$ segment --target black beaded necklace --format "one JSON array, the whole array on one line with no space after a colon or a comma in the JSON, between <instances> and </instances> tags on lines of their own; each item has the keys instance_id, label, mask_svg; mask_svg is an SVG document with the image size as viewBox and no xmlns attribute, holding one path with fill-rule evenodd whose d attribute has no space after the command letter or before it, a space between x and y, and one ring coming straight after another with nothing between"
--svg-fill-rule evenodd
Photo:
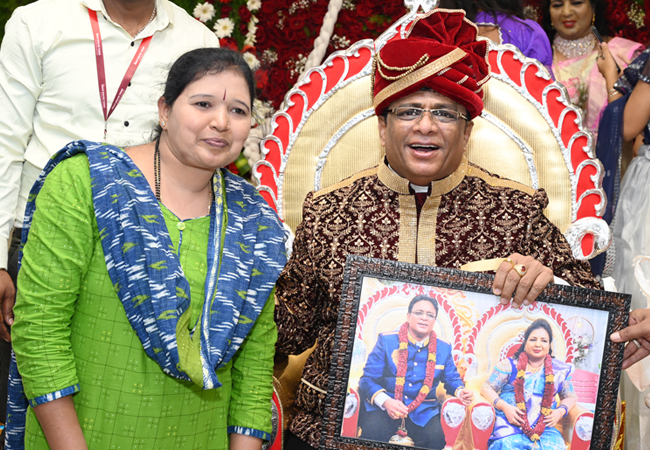
<instances>
[{"instance_id":1,"label":"black beaded necklace","mask_svg":"<svg viewBox=\"0 0 650 450\"><path fill-rule=\"evenodd\" d=\"M155 195L158 201L161 201L160 184L161 174L160 153L159 149L160 137L155 141L154 162L154 169L155 191ZM210 213L212 204L214 203L215 199L213 180L211 177L210 184L210 202L208 208L208 213Z\"/></svg>"}]
</instances>

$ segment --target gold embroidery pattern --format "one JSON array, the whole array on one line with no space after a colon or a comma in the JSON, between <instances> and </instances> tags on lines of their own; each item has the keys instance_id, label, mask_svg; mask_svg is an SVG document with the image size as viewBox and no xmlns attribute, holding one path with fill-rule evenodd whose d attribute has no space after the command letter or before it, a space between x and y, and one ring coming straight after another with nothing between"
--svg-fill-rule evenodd
<instances>
[{"instance_id":1,"label":"gold embroidery pattern","mask_svg":"<svg viewBox=\"0 0 650 450\"><path fill-rule=\"evenodd\" d=\"M426 201L421 211L418 234L417 257L418 264L421 264L433 266L437 265L436 260L435 246L436 240L436 230L438 209L441 201L441 196L430 196Z\"/></svg>"},{"instance_id":2,"label":"gold embroidery pattern","mask_svg":"<svg viewBox=\"0 0 650 450\"><path fill-rule=\"evenodd\" d=\"M408 197L415 211L415 199L403 191L409 184L383 165L343 182L338 189L308 195L304 206L303 221L297 230L292 255L277 284L276 293L278 301L275 316L278 331L277 354L298 354L319 342L306 363L302 376L310 384L324 388L328 383L332 347L334 343L346 255L351 253L391 260L401 260L409 223L415 223L415 215L406 218L403 205ZM483 171L464 160L457 172L432 185L433 197L427 200L420 217L420 235L429 238L429 245L434 247L431 256L422 244L417 253L438 266L457 268L465 263L482 259L507 256L515 252L533 256L571 284L599 288L586 263L574 260L569 246L558 229L545 218L542 212L548 201L543 191L532 191L532 196L518 188L499 186L510 182ZM326 396L301 383L296 398L297 413L291 425L292 432L313 446L318 448ZM416 233L414 224L409 232Z\"/></svg>"},{"instance_id":3,"label":"gold embroidery pattern","mask_svg":"<svg viewBox=\"0 0 650 450\"><path fill-rule=\"evenodd\" d=\"M422 80L430 77L461 60L468 54L459 48L456 48L450 53L403 77L381 90L373 99L373 105L375 108L388 98Z\"/></svg>"},{"instance_id":4,"label":"gold embroidery pattern","mask_svg":"<svg viewBox=\"0 0 650 450\"><path fill-rule=\"evenodd\" d=\"M380 53L376 53L375 56L378 65L376 66L379 73L384 79L392 81L400 79L406 76L422 66L428 62L429 58L429 54L424 54L416 63L411 66L405 67L395 67L386 65L380 57ZM396 76L388 76L383 73L382 67L387 70L396 71L400 71L404 73Z\"/></svg>"},{"instance_id":5,"label":"gold embroidery pattern","mask_svg":"<svg viewBox=\"0 0 650 450\"><path fill-rule=\"evenodd\" d=\"M417 213L414 195L400 195L399 199L400 215L399 244L399 252L398 261L416 263L416 256L418 235L417 224Z\"/></svg>"}]
</instances>

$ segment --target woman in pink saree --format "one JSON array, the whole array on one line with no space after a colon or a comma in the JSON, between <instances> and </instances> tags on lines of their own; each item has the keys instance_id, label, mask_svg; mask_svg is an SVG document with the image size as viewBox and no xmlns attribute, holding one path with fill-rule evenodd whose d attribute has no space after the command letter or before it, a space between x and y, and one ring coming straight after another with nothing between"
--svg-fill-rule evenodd
<instances>
[{"instance_id":1,"label":"woman in pink saree","mask_svg":"<svg viewBox=\"0 0 650 450\"><path fill-rule=\"evenodd\" d=\"M600 72L596 63L602 51L598 42L591 30L592 25L596 27L602 36L606 34L605 0L546 0L544 4L542 25L548 35L553 47L553 63L552 68L555 78L567 88L572 102L583 110L584 126L596 136L601 115L608 102L608 97L616 92L613 87L617 77L604 77ZM646 48L641 44L619 37L610 38L605 36L605 40L619 67L623 69L641 52Z\"/></svg>"}]
</instances>

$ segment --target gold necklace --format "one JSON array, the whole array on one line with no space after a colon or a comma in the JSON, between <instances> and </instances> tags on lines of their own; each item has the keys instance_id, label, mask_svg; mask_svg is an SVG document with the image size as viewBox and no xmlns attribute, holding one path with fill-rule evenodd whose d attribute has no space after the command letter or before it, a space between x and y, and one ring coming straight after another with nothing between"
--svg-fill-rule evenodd
<instances>
[{"instance_id":1,"label":"gold necklace","mask_svg":"<svg viewBox=\"0 0 650 450\"><path fill-rule=\"evenodd\" d=\"M527 372L533 373L537 373L538 372L543 368L543 364L536 368L533 367L529 364L527 364Z\"/></svg>"}]
</instances>

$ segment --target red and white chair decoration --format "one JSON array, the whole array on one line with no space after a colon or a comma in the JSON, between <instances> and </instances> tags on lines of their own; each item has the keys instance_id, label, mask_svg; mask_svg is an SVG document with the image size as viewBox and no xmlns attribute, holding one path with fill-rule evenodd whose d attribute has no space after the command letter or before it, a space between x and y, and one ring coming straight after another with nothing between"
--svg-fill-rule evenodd
<instances>
[{"instance_id":1,"label":"red and white chair decoration","mask_svg":"<svg viewBox=\"0 0 650 450\"><path fill-rule=\"evenodd\" d=\"M607 224L601 219L606 201L601 185L603 170L601 163L595 158L593 136L582 127L582 114L570 101L565 87L552 80L549 73L538 61L524 57L514 46L490 44L489 60L492 78L486 85L485 110L476 123L468 151L468 158L486 169L536 188L545 187L551 203L546 211L549 218L561 228L572 247L574 255L580 259L588 259L605 250L612 239ZM346 50L333 53L322 65L310 70L299 84L286 94L285 107L272 117L272 133L261 142L262 158L252 170L260 182L259 191L293 231L300 221L302 200L309 191L324 188L363 169L376 165L382 158L370 92L370 77L373 55L387 42L405 33L416 16L412 12L395 22L377 41L365 40L356 43ZM512 146L519 153L513 158L509 153L503 155L502 142ZM507 106L514 101L522 103L526 115ZM499 152L483 152L485 137Z\"/></svg>"}]
</instances>

